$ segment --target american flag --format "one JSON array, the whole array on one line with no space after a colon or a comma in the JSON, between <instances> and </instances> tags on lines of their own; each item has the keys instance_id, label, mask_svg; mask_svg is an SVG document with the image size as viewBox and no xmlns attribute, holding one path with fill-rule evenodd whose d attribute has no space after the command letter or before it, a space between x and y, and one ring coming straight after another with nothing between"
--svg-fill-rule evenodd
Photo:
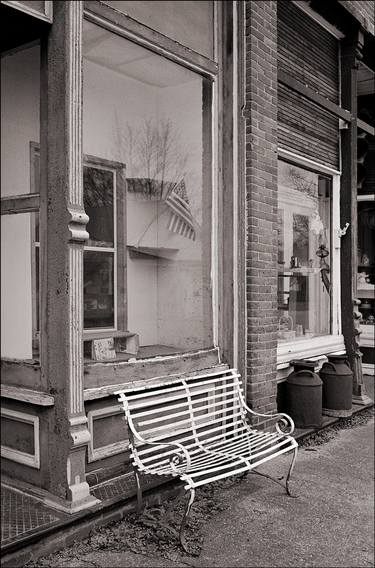
<instances>
[{"instance_id":1,"label":"american flag","mask_svg":"<svg viewBox=\"0 0 375 568\"><path fill-rule=\"evenodd\" d=\"M193 222L193 218L189 207L189 203L184 182L183 181L178 184L175 184L167 196L165 202L171 210L171 213L168 225L168 230L195 241L196 235Z\"/></svg>"}]
</instances>

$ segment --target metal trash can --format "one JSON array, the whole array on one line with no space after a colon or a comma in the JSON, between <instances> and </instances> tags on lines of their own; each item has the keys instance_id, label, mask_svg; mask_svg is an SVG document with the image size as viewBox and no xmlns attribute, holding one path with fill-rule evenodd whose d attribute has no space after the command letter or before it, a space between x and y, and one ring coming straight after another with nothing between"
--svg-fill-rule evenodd
<instances>
[{"instance_id":1,"label":"metal trash can","mask_svg":"<svg viewBox=\"0 0 375 568\"><path fill-rule=\"evenodd\" d=\"M296 427L300 428L315 427L321 427L322 423L322 381L318 375L309 369L296 370L289 375L286 381L287 385L287 412L295 422Z\"/></svg>"},{"instance_id":2,"label":"metal trash can","mask_svg":"<svg viewBox=\"0 0 375 568\"><path fill-rule=\"evenodd\" d=\"M320 376L323 382L323 407L322 411L324 415L339 417L348 417L352 415L352 402L353 380L353 373L351 369L346 355L332 355L328 357L328 362L324 363L320 371Z\"/></svg>"}]
</instances>

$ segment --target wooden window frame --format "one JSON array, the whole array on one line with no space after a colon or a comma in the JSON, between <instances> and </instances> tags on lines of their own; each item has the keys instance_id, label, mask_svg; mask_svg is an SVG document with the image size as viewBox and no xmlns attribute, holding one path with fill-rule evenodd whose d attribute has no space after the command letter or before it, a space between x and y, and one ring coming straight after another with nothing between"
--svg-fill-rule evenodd
<instances>
[{"instance_id":1,"label":"wooden window frame","mask_svg":"<svg viewBox=\"0 0 375 568\"><path fill-rule=\"evenodd\" d=\"M83 339L103 338L104 336L111 337L118 332L127 332L127 296L126 275L127 265L126 242L126 198L127 190L125 173L126 165L120 162L105 159L90 155L83 155L83 166L106 170L114 173L114 193L115 197L114 218L114 246L111 250L116 258L114 269L115 307L115 317L114 326L110 328L88 328L83 330ZM32 295L33 307L32 314L33 334L33 349L37 349L39 341L39 332L37 324L37 309L36 262L35 248L39 248L40 243L35 240L35 217L33 214L31 223L32 269ZM35 142L30 142L30 191L35 197L40 195L36 191L38 180L36 179L37 173L35 166L35 161L40 151L40 145ZM93 247L85 243L84 250L98 250L98 247ZM110 250L105 248L102 252Z\"/></svg>"},{"instance_id":2,"label":"wooden window frame","mask_svg":"<svg viewBox=\"0 0 375 568\"><path fill-rule=\"evenodd\" d=\"M331 225L331 246L332 252L330 277L332 288L331 311L331 332L326 335L294 341L284 342L277 347L277 366L280 368L294 359L301 357L305 358L340 351L345 349L344 340L341 329L341 292L340 255L341 241L339 233L340 225L340 178L341 172L339 171L283 149L278 149L278 159L285 160L298 166L313 170L320 174L331 176L332 180Z\"/></svg>"}]
</instances>

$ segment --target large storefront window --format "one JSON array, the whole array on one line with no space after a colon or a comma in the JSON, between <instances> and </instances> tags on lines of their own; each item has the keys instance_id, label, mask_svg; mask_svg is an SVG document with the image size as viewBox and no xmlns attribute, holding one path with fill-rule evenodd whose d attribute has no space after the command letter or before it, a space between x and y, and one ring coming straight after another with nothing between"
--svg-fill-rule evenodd
<instances>
[{"instance_id":1,"label":"large storefront window","mask_svg":"<svg viewBox=\"0 0 375 568\"><path fill-rule=\"evenodd\" d=\"M1 64L1 185L2 210L1 233L1 358L16 359L32 359L33 353L34 301L35 281L36 273L33 264L35 256L30 253L33 247L32 232L35 213L25 212L38 209L28 194L33 192L30 186L31 173L30 164L30 141L39 141L40 119L40 48L38 44L3 54Z\"/></svg>"},{"instance_id":2,"label":"large storefront window","mask_svg":"<svg viewBox=\"0 0 375 568\"><path fill-rule=\"evenodd\" d=\"M331 233L332 178L283 161L279 161L278 178L278 342L285 342L331 334L331 303L332 289L331 266L332 256Z\"/></svg>"},{"instance_id":3,"label":"large storefront window","mask_svg":"<svg viewBox=\"0 0 375 568\"><path fill-rule=\"evenodd\" d=\"M97 331L132 332L139 336L140 350L138 356L162 354L210 347L212 343L211 259L210 248L211 222L211 189L210 184L211 152L211 86L208 80L148 50L88 22L84 22L84 108L83 129L85 209L91 219L87 227L90 237L84 254L84 327L92 335Z\"/></svg>"}]
</instances>

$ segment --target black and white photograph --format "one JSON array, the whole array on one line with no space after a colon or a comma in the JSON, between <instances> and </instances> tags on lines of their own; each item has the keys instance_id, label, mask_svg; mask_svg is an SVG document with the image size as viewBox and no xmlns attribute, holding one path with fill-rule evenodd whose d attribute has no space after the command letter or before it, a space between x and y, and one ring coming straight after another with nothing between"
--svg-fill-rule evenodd
<instances>
[{"instance_id":1,"label":"black and white photograph","mask_svg":"<svg viewBox=\"0 0 375 568\"><path fill-rule=\"evenodd\" d=\"M375 568L374 481L375 270L375 0L1 0L1 568Z\"/></svg>"}]
</instances>

